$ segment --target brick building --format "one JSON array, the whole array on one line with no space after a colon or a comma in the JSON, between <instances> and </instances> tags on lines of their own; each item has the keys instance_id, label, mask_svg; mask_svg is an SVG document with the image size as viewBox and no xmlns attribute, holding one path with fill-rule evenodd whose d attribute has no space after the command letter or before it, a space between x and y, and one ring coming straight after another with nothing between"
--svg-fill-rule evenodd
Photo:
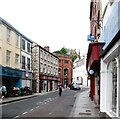
<instances>
[{"instance_id":1,"label":"brick building","mask_svg":"<svg viewBox=\"0 0 120 119\"><path fill-rule=\"evenodd\" d=\"M68 85L72 83L73 69L73 64L72 59L70 55L67 55L63 56L65 55L60 55L59 57L58 55L59 61L59 71L58 72L60 77L60 81L64 87L70 86Z\"/></svg>"}]
</instances>

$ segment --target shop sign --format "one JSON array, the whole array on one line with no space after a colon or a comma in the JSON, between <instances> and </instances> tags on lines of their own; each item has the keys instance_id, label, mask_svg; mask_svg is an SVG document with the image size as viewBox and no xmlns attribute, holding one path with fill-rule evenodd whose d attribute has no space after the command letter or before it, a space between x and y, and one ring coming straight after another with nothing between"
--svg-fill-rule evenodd
<instances>
[{"instance_id":1,"label":"shop sign","mask_svg":"<svg viewBox=\"0 0 120 119\"><path fill-rule=\"evenodd\" d=\"M2 74L0 75L5 76L17 77L21 77L22 75L22 71L17 70L9 68L2 67L2 73L1 71Z\"/></svg>"}]
</instances>

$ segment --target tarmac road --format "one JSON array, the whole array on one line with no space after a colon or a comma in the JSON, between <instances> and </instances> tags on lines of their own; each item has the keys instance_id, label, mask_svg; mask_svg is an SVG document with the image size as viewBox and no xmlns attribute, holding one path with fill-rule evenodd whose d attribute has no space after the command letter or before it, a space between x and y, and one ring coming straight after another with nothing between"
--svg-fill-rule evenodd
<instances>
[{"instance_id":1,"label":"tarmac road","mask_svg":"<svg viewBox=\"0 0 120 119\"><path fill-rule=\"evenodd\" d=\"M71 112L77 95L79 91L77 91L66 89L65 91L64 89L62 96L58 96L58 92L53 92L43 95L41 95L36 97L23 100L15 102L9 103L2 105L2 116L3 118L6 117L16 118L21 117L69 117L69 116ZM85 90L83 89L82 89L81 92Z\"/></svg>"}]
</instances>

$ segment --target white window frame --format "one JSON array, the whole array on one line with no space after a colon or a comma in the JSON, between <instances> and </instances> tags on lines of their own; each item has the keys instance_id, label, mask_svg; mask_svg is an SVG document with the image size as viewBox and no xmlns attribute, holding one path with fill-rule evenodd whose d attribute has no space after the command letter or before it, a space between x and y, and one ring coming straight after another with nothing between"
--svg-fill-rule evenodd
<instances>
[{"instance_id":1,"label":"white window frame","mask_svg":"<svg viewBox=\"0 0 120 119\"><path fill-rule=\"evenodd\" d=\"M19 54L15 53L15 66L18 67L19 58Z\"/></svg>"},{"instance_id":2,"label":"white window frame","mask_svg":"<svg viewBox=\"0 0 120 119\"><path fill-rule=\"evenodd\" d=\"M7 50L6 53L6 65L10 66L10 59L11 51Z\"/></svg>"},{"instance_id":3,"label":"white window frame","mask_svg":"<svg viewBox=\"0 0 120 119\"><path fill-rule=\"evenodd\" d=\"M7 29L7 35L6 33L7 37L7 42L10 43L11 30L8 28Z\"/></svg>"},{"instance_id":4,"label":"white window frame","mask_svg":"<svg viewBox=\"0 0 120 119\"><path fill-rule=\"evenodd\" d=\"M16 32L15 41L15 46L18 47L19 45L19 36Z\"/></svg>"}]
</instances>

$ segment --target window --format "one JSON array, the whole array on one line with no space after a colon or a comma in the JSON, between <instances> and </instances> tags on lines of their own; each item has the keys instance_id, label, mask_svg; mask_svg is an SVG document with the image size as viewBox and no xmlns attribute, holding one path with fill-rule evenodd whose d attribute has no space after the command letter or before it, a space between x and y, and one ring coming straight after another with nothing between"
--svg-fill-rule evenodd
<instances>
[{"instance_id":1,"label":"window","mask_svg":"<svg viewBox=\"0 0 120 119\"><path fill-rule=\"evenodd\" d=\"M29 52L31 52L30 48L30 44L31 43L27 42L27 52L31 53Z\"/></svg>"},{"instance_id":2,"label":"window","mask_svg":"<svg viewBox=\"0 0 120 119\"><path fill-rule=\"evenodd\" d=\"M26 40L22 39L22 49L25 50L25 41Z\"/></svg>"},{"instance_id":3,"label":"window","mask_svg":"<svg viewBox=\"0 0 120 119\"><path fill-rule=\"evenodd\" d=\"M10 34L11 30L7 28L7 42L10 42Z\"/></svg>"},{"instance_id":4,"label":"window","mask_svg":"<svg viewBox=\"0 0 120 119\"><path fill-rule=\"evenodd\" d=\"M15 66L18 67L19 55L17 54L15 54Z\"/></svg>"},{"instance_id":5,"label":"window","mask_svg":"<svg viewBox=\"0 0 120 119\"><path fill-rule=\"evenodd\" d=\"M44 51L40 50L40 57L42 60L43 56L43 52Z\"/></svg>"},{"instance_id":6,"label":"window","mask_svg":"<svg viewBox=\"0 0 120 119\"><path fill-rule=\"evenodd\" d=\"M10 67L10 53L11 53L8 49L6 52L6 65L9 65Z\"/></svg>"},{"instance_id":7,"label":"window","mask_svg":"<svg viewBox=\"0 0 120 119\"><path fill-rule=\"evenodd\" d=\"M16 32L15 44L16 47L20 46L19 45L19 36Z\"/></svg>"},{"instance_id":8,"label":"window","mask_svg":"<svg viewBox=\"0 0 120 119\"><path fill-rule=\"evenodd\" d=\"M27 58L27 67L29 71L30 69L30 58Z\"/></svg>"},{"instance_id":9,"label":"window","mask_svg":"<svg viewBox=\"0 0 120 119\"><path fill-rule=\"evenodd\" d=\"M59 63L61 63L61 60L59 58Z\"/></svg>"},{"instance_id":10,"label":"window","mask_svg":"<svg viewBox=\"0 0 120 119\"><path fill-rule=\"evenodd\" d=\"M25 69L25 56L22 56L22 69Z\"/></svg>"},{"instance_id":11,"label":"window","mask_svg":"<svg viewBox=\"0 0 120 119\"><path fill-rule=\"evenodd\" d=\"M113 60L112 65L112 109L115 113L116 112L117 98L117 64L116 60Z\"/></svg>"},{"instance_id":12,"label":"window","mask_svg":"<svg viewBox=\"0 0 120 119\"><path fill-rule=\"evenodd\" d=\"M68 64L68 60L65 60L64 63L67 64Z\"/></svg>"},{"instance_id":13,"label":"window","mask_svg":"<svg viewBox=\"0 0 120 119\"><path fill-rule=\"evenodd\" d=\"M67 76L68 74L68 69L64 69L64 75Z\"/></svg>"}]
</instances>

